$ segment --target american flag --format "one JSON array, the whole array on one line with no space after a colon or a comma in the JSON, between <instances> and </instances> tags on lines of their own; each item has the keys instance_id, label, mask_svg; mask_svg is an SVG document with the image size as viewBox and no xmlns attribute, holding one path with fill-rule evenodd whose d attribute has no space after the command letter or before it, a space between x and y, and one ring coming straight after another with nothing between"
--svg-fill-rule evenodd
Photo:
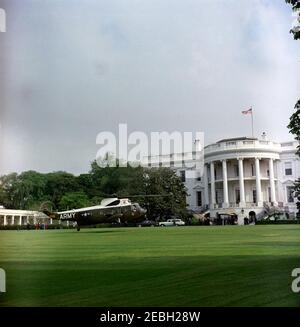
<instances>
[{"instance_id":1,"label":"american flag","mask_svg":"<svg viewBox=\"0 0 300 327\"><path fill-rule=\"evenodd\" d=\"M252 108L250 108L250 109L242 111L242 114L248 115L246 114L252 114Z\"/></svg>"}]
</instances>

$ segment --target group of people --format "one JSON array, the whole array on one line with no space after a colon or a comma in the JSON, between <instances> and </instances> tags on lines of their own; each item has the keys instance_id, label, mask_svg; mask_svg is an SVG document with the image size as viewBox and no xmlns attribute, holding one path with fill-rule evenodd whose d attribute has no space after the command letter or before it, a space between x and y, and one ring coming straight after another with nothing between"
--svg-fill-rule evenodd
<instances>
[{"instance_id":1,"label":"group of people","mask_svg":"<svg viewBox=\"0 0 300 327\"><path fill-rule=\"evenodd\" d=\"M39 223L39 222L35 224L34 225L34 229L37 230L44 230L48 229L48 224L44 223ZM32 225L29 223L27 223L27 230L28 230L32 229Z\"/></svg>"}]
</instances>

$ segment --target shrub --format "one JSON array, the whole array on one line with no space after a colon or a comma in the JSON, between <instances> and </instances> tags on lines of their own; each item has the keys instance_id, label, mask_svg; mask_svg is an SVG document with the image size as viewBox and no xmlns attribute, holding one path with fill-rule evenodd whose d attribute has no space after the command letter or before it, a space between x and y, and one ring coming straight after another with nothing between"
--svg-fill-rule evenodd
<instances>
[{"instance_id":1,"label":"shrub","mask_svg":"<svg viewBox=\"0 0 300 327\"><path fill-rule=\"evenodd\" d=\"M289 219L287 220L261 220L256 222L256 225L276 225L280 224L278 225L285 224L299 224L300 222L300 221L295 219L293 220Z\"/></svg>"}]
</instances>

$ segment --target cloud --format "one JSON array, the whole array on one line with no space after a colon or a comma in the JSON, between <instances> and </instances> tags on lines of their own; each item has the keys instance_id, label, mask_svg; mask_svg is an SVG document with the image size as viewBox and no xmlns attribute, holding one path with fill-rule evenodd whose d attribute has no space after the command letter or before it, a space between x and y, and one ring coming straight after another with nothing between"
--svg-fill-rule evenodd
<instances>
[{"instance_id":1,"label":"cloud","mask_svg":"<svg viewBox=\"0 0 300 327\"><path fill-rule=\"evenodd\" d=\"M300 62L297 53L300 43L295 42L289 33L292 20L290 7L282 1L236 1L180 0L128 1L21 1L13 0L5 3L8 17L8 31L0 37L0 46L4 50L0 57L0 66L5 65L5 74L0 77L0 84L5 86L0 91L0 99L5 96L1 116L5 144L2 148L0 173L30 169L46 171L61 169L79 173L87 170L97 151L95 140L97 134L103 130L116 131L119 123L127 123L129 130L154 131L204 131L207 143L223 138L251 134L250 121L239 112L252 105L254 109L256 134L266 131L270 138L283 141L289 137L286 126L294 104L299 96L299 75L296 71ZM23 153L16 161L14 152Z\"/></svg>"}]
</instances>

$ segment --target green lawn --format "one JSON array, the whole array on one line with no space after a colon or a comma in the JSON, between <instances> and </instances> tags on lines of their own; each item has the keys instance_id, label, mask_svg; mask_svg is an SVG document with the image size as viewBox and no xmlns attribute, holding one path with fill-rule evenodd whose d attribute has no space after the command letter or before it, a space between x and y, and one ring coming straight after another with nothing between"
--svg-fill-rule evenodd
<instances>
[{"instance_id":1,"label":"green lawn","mask_svg":"<svg viewBox=\"0 0 300 327\"><path fill-rule=\"evenodd\" d=\"M83 229L79 232L72 230L26 231L0 231L0 266L7 271L7 293L0 293L0 306L7 306L300 306L300 293L294 294L291 290L291 270L300 266L300 225L286 226L242 226L151 228L123 228Z\"/></svg>"}]
</instances>

